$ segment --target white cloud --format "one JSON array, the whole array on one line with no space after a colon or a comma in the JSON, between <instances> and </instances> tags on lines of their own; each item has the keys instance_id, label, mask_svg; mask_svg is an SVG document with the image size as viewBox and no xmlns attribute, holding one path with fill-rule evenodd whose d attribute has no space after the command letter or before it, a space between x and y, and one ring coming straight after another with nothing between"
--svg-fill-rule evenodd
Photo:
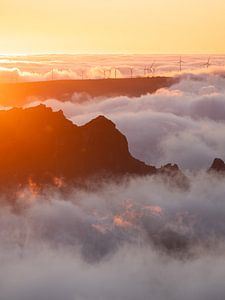
<instances>
[{"instance_id":1,"label":"white cloud","mask_svg":"<svg viewBox=\"0 0 225 300\"><path fill-rule=\"evenodd\" d=\"M155 94L142 96L137 98L119 97L113 98L91 99L87 97L80 101L80 96L75 94L71 101L63 102L52 99L43 102L48 106L52 106L55 110L62 109L67 117L71 119L74 123L83 124L100 114L103 114L114 122L121 131L127 136L131 153L136 157L150 164L161 165L170 162L177 163L184 169L197 170L203 168L208 168L214 158L219 157L225 160L225 144L224 140L225 122L225 78L215 75L194 75L194 77L186 77L178 83L168 89L164 89L158 90Z\"/></svg>"},{"instance_id":2,"label":"white cloud","mask_svg":"<svg viewBox=\"0 0 225 300\"><path fill-rule=\"evenodd\" d=\"M0 62L1 66L0 75L0 81L27 81L48 80L52 78L52 69L54 69L54 79L82 79L82 73L84 78L103 78L105 69L105 78L111 77L114 78L115 74L115 67L117 70L117 77L131 77L130 68L133 67L133 76L141 77L146 73L145 68L151 66L154 62L155 75L179 76L202 75L213 74L224 75L225 71L224 66L224 62L225 56L217 56L211 57L211 66L207 69L204 64L208 61L208 57L200 55L201 56L186 55L183 57L182 72L180 72L180 67L178 62L180 58L174 55L66 55L62 54L60 55L47 55L25 56L0 56ZM9 76L9 73L15 73L16 69L16 76ZM147 75L152 76L152 72L149 70Z\"/></svg>"},{"instance_id":3,"label":"white cloud","mask_svg":"<svg viewBox=\"0 0 225 300\"><path fill-rule=\"evenodd\" d=\"M0 288L2 300L43 300L80 299L84 300L115 299L140 299L147 300L150 296L156 300L203 299L221 299L225 293L224 284L225 267L224 262L224 211L224 202L225 190L224 179L200 174L191 178L190 189L185 191L166 185L159 179L149 177L132 179L120 184L106 184L102 189L95 192L85 192L74 190L65 201L61 195L48 193L45 198L40 197L25 209L16 214L2 207L0 215L1 236L0 253ZM122 222L115 222L115 216L121 218ZM29 193L24 200L29 204Z\"/></svg>"}]
</instances>

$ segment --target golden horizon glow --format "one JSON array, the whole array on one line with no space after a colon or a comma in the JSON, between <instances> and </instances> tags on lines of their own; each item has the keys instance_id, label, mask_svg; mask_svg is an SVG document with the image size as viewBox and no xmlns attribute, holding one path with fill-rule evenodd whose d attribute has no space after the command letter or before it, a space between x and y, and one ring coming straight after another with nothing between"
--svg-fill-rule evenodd
<instances>
[{"instance_id":1,"label":"golden horizon glow","mask_svg":"<svg viewBox=\"0 0 225 300\"><path fill-rule=\"evenodd\" d=\"M66 0L62 1L44 0L35 1L23 0L6 1L2 0L0 15L0 54L71 53L87 53L106 54L123 53L138 54L221 54L225 53L225 0L200 0L196 1L192 0L187 1L173 0L115 0L111 1L99 0Z\"/></svg>"}]
</instances>

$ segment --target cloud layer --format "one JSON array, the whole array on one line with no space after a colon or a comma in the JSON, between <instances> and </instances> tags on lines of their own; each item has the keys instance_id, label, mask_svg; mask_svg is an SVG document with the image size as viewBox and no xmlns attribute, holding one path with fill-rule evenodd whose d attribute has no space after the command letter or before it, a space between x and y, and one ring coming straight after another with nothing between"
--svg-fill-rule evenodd
<instances>
[{"instance_id":1,"label":"cloud layer","mask_svg":"<svg viewBox=\"0 0 225 300\"><path fill-rule=\"evenodd\" d=\"M215 55L211 57L210 64L207 69L206 64L208 60L208 56L204 55L186 55L182 57L183 62L181 72L180 71L179 56L171 55L84 55L67 55L60 54L56 55L17 56L0 56L0 82L37 81L43 80L76 79L94 79L98 78L131 77L131 67L133 77L139 77L156 75L179 76L183 74L205 74L209 73L220 74L225 72L224 66L225 56L221 55Z\"/></svg>"},{"instance_id":2,"label":"cloud layer","mask_svg":"<svg viewBox=\"0 0 225 300\"><path fill-rule=\"evenodd\" d=\"M35 199L28 193L18 200L25 205L22 211L15 213L6 208L1 208L0 221L1 231L0 260L0 287L2 299L7 300L43 300L80 299L84 300L125 299L141 299L146 300L150 297L156 300L203 299L220 299L224 294L224 277L225 273L224 254L224 235L225 231L224 220L224 202L225 190L224 179L206 175L200 175L191 178L191 185L189 190L184 191L166 184L159 178L150 177L129 179L118 185L114 183L105 185L101 190L90 192L75 190L65 199L62 195L47 193L46 197L39 197Z\"/></svg>"},{"instance_id":3,"label":"cloud layer","mask_svg":"<svg viewBox=\"0 0 225 300\"><path fill-rule=\"evenodd\" d=\"M83 124L99 114L103 114L115 122L117 126L128 138L130 150L134 156L152 164L160 165L168 162L177 163L184 169L197 170L197 174L189 173L190 187L184 190L171 185L162 178L156 177L128 178L118 184L109 182L104 184L97 190L94 182L89 191L74 189L64 195L48 189L42 196L33 195L26 189L18 193L17 205L12 209L1 195L0 220L0 292L2 300L107 300L116 299L143 300L152 299L156 300L223 299L225 292L224 282L225 270L224 256L225 242L225 201L225 179L202 171L208 168L212 160L217 156L225 159L225 81L222 72L196 72L189 74L182 74L180 82L168 89L162 89L153 94L135 98L124 97L93 99L86 95L75 94L69 102L61 102L52 98L44 102L55 110L62 109L67 117L77 124ZM46 57L40 57L39 62L44 69ZM36 105L37 101L28 105ZM107 66L107 61L101 63Z\"/></svg>"},{"instance_id":4,"label":"cloud layer","mask_svg":"<svg viewBox=\"0 0 225 300\"><path fill-rule=\"evenodd\" d=\"M54 99L50 99L44 102L47 106L51 106L55 110L62 109L67 117L71 119L74 123L83 124L102 113L116 123L117 127L127 136L130 149L133 155L147 163L159 166L168 162L177 163L184 169L194 170L207 169L215 157L220 157L225 160L225 142L224 138L225 126L225 80L223 76L212 74L193 74L191 75L183 75L181 81L168 89L162 89L151 95L147 95L136 98L120 97L104 99L90 99L90 97L82 97L75 94L71 100L63 103ZM28 105L35 105L39 102L35 102Z\"/></svg>"}]
</instances>

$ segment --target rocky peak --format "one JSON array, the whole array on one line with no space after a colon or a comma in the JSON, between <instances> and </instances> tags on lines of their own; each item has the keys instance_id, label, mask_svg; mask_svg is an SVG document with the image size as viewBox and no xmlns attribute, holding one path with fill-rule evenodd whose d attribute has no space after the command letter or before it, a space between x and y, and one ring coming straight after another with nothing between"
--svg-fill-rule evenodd
<instances>
[{"instance_id":1,"label":"rocky peak","mask_svg":"<svg viewBox=\"0 0 225 300\"><path fill-rule=\"evenodd\" d=\"M210 168L209 167L209 172L213 171L218 172L225 172L225 164L223 160L219 158L215 158Z\"/></svg>"},{"instance_id":2,"label":"rocky peak","mask_svg":"<svg viewBox=\"0 0 225 300\"><path fill-rule=\"evenodd\" d=\"M106 116L99 115L99 116L89 122L85 125L83 126L86 128L93 126L98 127L115 129L116 127L114 123L110 120L105 117Z\"/></svg>"},{"instance_id":3,"label":"rocky peak","mask_svg":"<svg viewBox=\"0 0 225 300\"><path fill-rule=\"evenodd\" d=\"M135 174L140 175L156 173L156 169L132 157L129 151L127 139L116 127L114 123L103 116L99 116L85 125L80 127L67 120L61 111L55 112L43 105L24 109L20 108L13 109L8 111L0 112L0 134L1 138L0 151L0 184L12 181L12 178L16 184L26 182L28 177L33 176L36 181L46 182L50 181L54 177L62 177L66 180L73 181L79 178L86 178L100 174L119 175Z\"/></svg>"}]
</instances>

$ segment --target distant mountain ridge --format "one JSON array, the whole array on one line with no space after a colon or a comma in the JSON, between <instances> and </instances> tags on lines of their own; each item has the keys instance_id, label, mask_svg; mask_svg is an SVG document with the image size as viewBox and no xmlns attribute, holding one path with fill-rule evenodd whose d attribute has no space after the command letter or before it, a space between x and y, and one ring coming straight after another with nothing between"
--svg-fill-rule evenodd
<instances>
[{"instance_id":1,"label":"distant mountain ridge","mask_svg":"<svg viewBox=\"0 0 225 300\"><path fill-rule=\"evenodd\" d=\"M11 106L21 106L29 102L33 99L44 100L51 98L57 99L61 101L70 101L74 93L83 93L87 94L91 97L111 97L122 96L137 97L148 93L152 93L159 89L168 87L175 83L178 79L170 77L150 77L148 78L129 78L107 79L83 80L59 80L53 81L31 82L5 83L0 83L0 105Z\"/></svg>"}]
</instances>

